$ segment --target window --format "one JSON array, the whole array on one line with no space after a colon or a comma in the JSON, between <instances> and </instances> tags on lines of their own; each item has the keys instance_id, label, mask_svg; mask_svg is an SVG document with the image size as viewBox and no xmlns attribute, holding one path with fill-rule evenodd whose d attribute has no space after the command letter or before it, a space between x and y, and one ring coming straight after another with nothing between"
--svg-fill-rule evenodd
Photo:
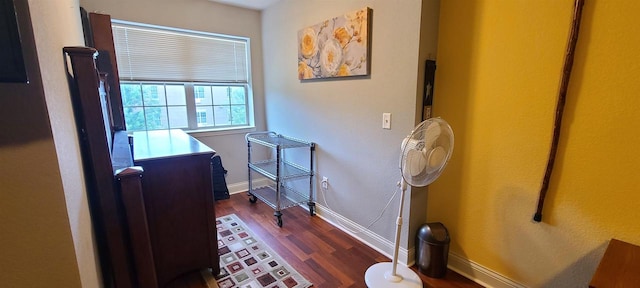
<instances>
[{"instance_id":1,"label":"window","mask_svg":"<svg viewBox=\"0 0 640 288\"><path fill-rule=\"evenodd\" d=\"M198 110L196 113L197 120L198 126L200 126L204 124L206 124L207 120L207 112L203 110Z\"/></svg>"},{"instance_id":2,"label":"window","mask_svg":"<svg viewBox=\"0 0 640 288\"><path fill-rule=\"evenodd\" d=\"M204 88L205 87L199 86L194 88L194 96L197 104L204 100L205 99Z\"/></svg>"},{"instance_id":3,"label":"window","mask_svg":"<svg viewBox=\"0 0 640 288\"><path fill-rule=\"evenodd\" d=\"M229 126L248 125L246 115L247 113L246 92L242 86L195 86L195 90L203 90L203 97L196 102L196 107L197 111L202 111L208 117L203 121L198 121L198 127L217 126Z\"/></svg>"},{"instance_id":4,"label":"window","mask_svg":"<svg viewBox=\"0 0 640 288\"><path fill-rule=\"evenodd\" d=\"M153 82L146 83L124 82L121 85L122 99L126 125L129 131L181 128L189 128L185 91L184 85L176 84L155 83Z\"/></svg>"},{"instance_id":5,"label":"window","mask_svg":"<svg viewBox=\"0 0 640 288\"><path fill-rule=\"evenodd\" d=\"M191 130L202 129L243 128L252 126L251 84L249 74L249 38L235 37L113 20L112 27L121 87L123 107L127 131L167 129L186 129Z\"/></svg>"}]
</instances>

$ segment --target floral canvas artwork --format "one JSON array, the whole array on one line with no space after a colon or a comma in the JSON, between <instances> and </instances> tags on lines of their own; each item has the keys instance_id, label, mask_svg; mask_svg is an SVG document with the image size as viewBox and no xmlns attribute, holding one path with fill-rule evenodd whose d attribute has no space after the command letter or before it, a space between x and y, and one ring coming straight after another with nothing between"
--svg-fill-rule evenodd
<instances>
[{"instance_id":1,"label":"floral canvas artwork","mask_svg":"<svg viewBox=\"0 0 640 288\"><path fill-rule=\"evenodd\" d=\"M298 76L299 80L335 77L356 76L369 75L369 21L370 9L366 7L342 16L333 18L303 29L298 32Z\"/></svg>"}]
</instances>

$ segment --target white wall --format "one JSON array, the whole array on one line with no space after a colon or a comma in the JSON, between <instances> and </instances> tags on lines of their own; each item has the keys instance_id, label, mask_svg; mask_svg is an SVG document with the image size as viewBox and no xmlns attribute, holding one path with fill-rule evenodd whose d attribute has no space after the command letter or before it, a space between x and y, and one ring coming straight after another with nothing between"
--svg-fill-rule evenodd
<instances>
[{"instance_id":1,"label":"white wall","mask_svg":"<svg viewBox=\"0 0 640 288\"><path fill-rule=\"evenodd\" d=\"M263 11L263 36L266 116L268 129L286 135L317 143L316 162L317 183L325 175L329 180L329 188L324 198L318 187L318 205L330 206L331 210L319 211L332 222L341 219L355 222L355 227L367 226L381 211L392 194L400 178L398 159L401 141L414 127L416 106L421 104L417 99L422 74L417 73L425 66L419 54L422 1L384 1L303 1L283 0ZM297 31L325 20L357 10L367 6L372 9L371 77L326 80L299 81L297 77ZM387 240L393 240L398 203L396 198L379 222L369 227L373 234L370 238L362 233L357 236L368 242L374 242L377 235ZM382 130L382 112L392 112L392 130ZM405 226L405 234L402 246L407 247L406 230L410 228ZM390 247L378 247L388 252ZM422 206L427 203L414 203Z\"/></svg>"},{"instance_id":2,"label":"white wall","mask_svg":"<svg viewBox=\"0 0 640 288\"><path fill-rule=\"evenodd\" d=\"M68 88L64 72L62 46L68 44L77 44L74 38L77 27L73 22L78 12L78 1L66 0L61 6L59 2L16 0L15 4L20 23L21 39L30 83L0 83L0 118L3 124L0 130L0 265L0 287L99 287L91 234L91 228L83 185L73 118L70 109ZM33 26L29 19L28 6L31 6Z\"/></svg>"},{"instance_id":3,"label":"white wall","mask_svg":"<svg viewBox=\"0 0 640 288\"><path fill-rule=\"evenodd\" d=\"M235 7L204 0L112 0L108 1L100 0L81 0L79 4L88 11L111 15L111 19L116 19L165 26L208 32L247 37L250 38L253 90L256 130L264 130L264 114L262 64L262 56L261 19L259 11ZM224 167L228 170L227 181L231 189L239 189L246 184L247 176L247 152L244 136L251 129L242 131L215 133L193 133L190 134L215 150L222 158Z\"/></svg>"},{"instance_id":4,"label":"white wall","mask_svg":"<svg viewBox=\"0 0 640 288\"><path fill-rule=\"evenodd\" d=\"M97 255L93 234L88 201L84 180L79 142L73 112L67 78L65 73L64 58L60 57L63 46L82 46L84 42L79 14L79 0L61 0L57 1L37 0L29 0L32 23L40 67L42 74L42 83L50 121L66 201L68 217L82 283L85 287L95 285L101 281L98 270Z\"/></svg>"}]
</instances>

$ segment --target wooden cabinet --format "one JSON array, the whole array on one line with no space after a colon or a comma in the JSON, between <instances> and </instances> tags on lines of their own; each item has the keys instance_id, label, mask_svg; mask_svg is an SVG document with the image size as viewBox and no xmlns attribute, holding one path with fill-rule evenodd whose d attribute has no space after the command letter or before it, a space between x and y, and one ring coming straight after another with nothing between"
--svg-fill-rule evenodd
<instances>
[{"instance_id":1,"label":"wooden cabinet","mask_svg":"<svg viewBox=\"0 0 640 288\"><path fill-rule=\"evenodd\" d=\"M93 222L95 226L104 286L121 288L136 287L163 287L171 281L185 273L211 267L215 276L219 273L219 263L213 192L211 178L211 158L216 152L180 130L169 130L142 132L135 132L133 136L133 153L131 153L124 120L116 58L109 15L89 13L88 17L83 14L85 38L95 48L81 47L67 47L63 50L70 56L73 68L69 73L75 113L78 125Z\"/></svg>"},{"instance_id":2,"label":"wooden cabinet","mask_svg":"<svg viewBox=\"0 0 640 288\"><path fill-rule=\"evenodd\" d=\"M112 120L112 125L118 130L125 130L125 123L121 97L119 78L115 50L111 25L111 19L110 15L94 13L88 13L88 21L89 27L86 28L86 33L90 34L89 38L91 42L86 44L95 48L99 53L96 62L97 67L100 72L108 74L108 84L112 90L109 93L113 111Z\"/></svg>"},{"instance_id":3,"label":"wooden cabinet","mask_svg":"<svg viewBox=\"0 0 640 288\"><path fill-rule=\"evenodd\" d=\"M66 47L62 50L68 55L71 61L71 67L67 67L70 89L82 155L85 180L92 221L94 226L102 276L105 287L134 287L138 282L133 272L126 225L123 221L124 210L120 196L122 192L114 174L115 168L114 163L118 164L117 170L131 165L130 152L119 149L112 150L112 143L121 141L112 141L117 136L126 138L126 132L114 133L109 122L108 112L109 108L105 93L100 93L99 87L104 87L104 83L100 79L95 64L96 50L88 47Z\"/></svg>"},{"instance_id":4,"label":"wooden cabinet","mask_svg":"<svg viewBox=\"0 0 640 288\"><path fill-rule=\"evenodd\" d=\"M135 166L141 166L144 171L142 182L145 209L147 215L148 227L159 286L161 287L183 273L210 267L216 276L219 272L216 225L215 224L214 201L211 178L211 159L216 152L181 130L135 131L133 135L134 160Z\"/></svg>"},{"instance_id":5,"label":"wooden cabinet","mask_svg":"<svg viewBox=\"0 0 640 288\"><path fill-rule=\"evenodd\" d=\"M611 239L600 263L590 282L589 287L594 288L619 287L637 287L640 282L640 246L635 245L615 239Z\"/></svg>"},{"instance_id":6,"label":"wooden cabinet","mask_svg":"<svg viewBox=\"0 0 640 288\"><path fill-rule=\"evenodd\" d=\"M65 47L64 52L70 57L72 72L67 70L83 160L83 165L92 220L94 225L104 287L161 287L185 273L211 267L215 276L219 273L214 204L211 176L211 158L216 152L180 130L138 132L133 134L134 152L132 157L127 132L119 129L112 124L109 90L99 76L95 62L96 50L88 47Z\"/></svg>"}]
</instances>

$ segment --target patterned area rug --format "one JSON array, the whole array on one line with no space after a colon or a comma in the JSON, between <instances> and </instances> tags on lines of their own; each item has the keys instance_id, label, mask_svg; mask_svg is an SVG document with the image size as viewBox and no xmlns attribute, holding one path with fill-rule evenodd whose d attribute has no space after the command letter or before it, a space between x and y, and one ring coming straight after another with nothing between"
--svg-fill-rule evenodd
<instances>
[{"instance_id":1,"label":"patterned area rug","mask_svg":"<svg viewBox=\"0 0 640 288\"><path fill-rule=\"evenodd\" d=\"M305 288L313 285L303 277L260 239L234 214L216 218L221 272L215 279L210 278L206 280L209 287L214 287L227 288L235 287L248 288Z\"/></svg>"}]
</instances>

